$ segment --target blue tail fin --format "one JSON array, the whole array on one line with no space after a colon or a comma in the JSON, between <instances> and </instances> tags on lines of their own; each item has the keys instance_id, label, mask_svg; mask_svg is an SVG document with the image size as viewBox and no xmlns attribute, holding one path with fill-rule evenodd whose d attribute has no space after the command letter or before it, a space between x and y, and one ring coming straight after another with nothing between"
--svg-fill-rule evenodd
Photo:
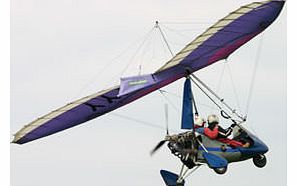
<instances>
[{"instance_id":1,"label":"blue tail fin","mask_svg":"<svg viewBox=\"0 0 297 186\"><path fill-rule=\"evenodd\" d=\"M186 79L186 80L184 84L183 101L182 114L182 118L181 129L192 129L193 125L193 113L192 96L191 83L190 79Z\"/></svg>"},{"instance_id":2,"label":"blue tail fin","mask_svg":"<svg viewBox=\"0 0 297 186\"><path fill-rule=\"evenodd\" d=\"M181 183L177 183L178 177L178 175L174 173L164 170L161 170L160 173L166 185L167 186L184 186L185 182L184 181Z\"/></svg>"}]
</instances>

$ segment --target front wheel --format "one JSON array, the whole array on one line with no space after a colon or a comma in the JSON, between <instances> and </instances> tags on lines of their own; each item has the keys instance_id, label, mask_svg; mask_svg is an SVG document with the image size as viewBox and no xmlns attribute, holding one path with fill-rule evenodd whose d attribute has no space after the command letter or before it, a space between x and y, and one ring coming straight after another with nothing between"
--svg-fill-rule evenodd
<instances>
[{"instance_id":1,"label":"front wheel","mask_svg":"<svg viewBox=\"0 0 297 186\"><path fill-rule=\"evenodd\" d=\"M259 154L260 155L255 155L257 156L253 157L253 162L256 167L261 168L265 167L266 163L267 163L267 159L266 159L265 155Z\"/></svg>"},{"instance_id":2,"label":"front wheel","mask_svg":"<svg viewBox=\"0 0 297 186\"><path fill-rule=\"evenodd\" d=\"M222 174L226 173L227 169L227 167L224 167L220 168L214 168L213 170L218 174Z\"/></svg>"}]
</instances>

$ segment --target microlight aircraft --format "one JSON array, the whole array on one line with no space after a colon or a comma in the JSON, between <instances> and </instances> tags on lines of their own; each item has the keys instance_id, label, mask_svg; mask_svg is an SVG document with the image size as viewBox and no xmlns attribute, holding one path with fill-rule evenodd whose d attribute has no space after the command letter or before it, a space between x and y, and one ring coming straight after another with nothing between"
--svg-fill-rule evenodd
<instances>
[{"instance_id":1,"label":"microlight aircraft","mask_svg":"<svg viewBox=\"0 0 297 186\"><path fill-rule=\"evenodd\" d=\"M210 92L215 93L197 77L193 73L219 61L226 59L236 50L262 32L273 23L280 13L284 5L285 1L281 0L267 0L269 1L256 2L248 4L239 8L220 20L200 35L187 45L163 66L151 74L121 78L121 82L119 86L113 87L93 94L72 102L45 115L37 119L26 125L14 135L12 143L23 144L48 136L91 120L137 100L142 97L182 78L187 78L186 83L191 81ZM227 169L228 163L240 161L253 158L255 165L259 167L265 166L266 160L264 154L268 151L268 147L258 138L243 127L241 126L245 121L245 117L242 117L231 109L231 115L227 111L221 108L222 116L228 118L236 123L236 133L233 138L250 140L251 144L250 148L233 148L223 143L209 139L202 134L196 136L192 129L191 121L193 112L183 112L182 128L191 130L187 132L174 135L169 135L162 141L157 146L153 151L154 152L167 141L170 151L179 157L187 168L195 170L203 164L207 164L211 168L219 174L223 174ZM182 169L180 175L175 174L168 171L162 170L161 173L166 185L184 185L184 180L187 171ZM182 107L186 110L193 107L185 106L193 103L193 97L189 96L184 96L184 102L190 102ZM181 143L178 139L191 142L189 143ZM230 108L222 99L220 103ZM187 90L184 95L188 94L192 95L191 91ZM233 115L234 115L242 121L234 120ZM185 85L184 89L190 86Z\"/></svg>"},{"instance_id":2,"label":"microlight aircraft","mask_svg":"<svg viewBox=\"0 0 297 186\"><path fill-rule=\"evenodd\" d=\"M233 138L226 141L223 141L211 138L203 133L196 133L195 130L193 118L193 107L194 105L196 115L198 112L191 88L191 78L195 84L201 88L194 79L195 78L200 81L196 76L192 75L184 82L183 108L182 123L181 129L194 129L191 131L184 132L177 134L169 135L168 124L168 111L167 106L165 107L166 125L166 135L164 140L160 141L157 145L151 152L151 156L161 147L166 143L172 154L179 158L182 162L182 166L179 175L162 169L160 172L167 186L173 186L178 185L183 186L186 178L203 165L207 165L217 173L222 174L226 173L227 169L229 163L243 161L248 159L252 159L256 167L263 168L266 164L267 160L264 154L269 151L267 145L256 136L242 126L245 121L245 118L238 115L241 121L235 121L225 110L221 110L221 116L232 121L234 126L233 133ZM229 143L230 141L235 142L240 142L249 143L248 147L241 145L236 145Z\"/></svg>"}]
</instances>

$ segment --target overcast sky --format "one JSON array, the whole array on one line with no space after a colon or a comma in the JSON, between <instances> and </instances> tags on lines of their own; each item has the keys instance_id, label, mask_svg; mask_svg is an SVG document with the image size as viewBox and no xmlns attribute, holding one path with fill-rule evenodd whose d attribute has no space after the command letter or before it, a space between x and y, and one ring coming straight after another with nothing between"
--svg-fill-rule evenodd
<instances>
[{"instance_id":1,"label":"overcast sky","mask_svg":"<svg viewBox=\"0 0 297 186\"><path fill-rule=\"evenodd\" d=\"M40 0L12 0L11 8L11 135L24 125L46 113L73 100L116 84L120 76L135 75L138 71L139 64L143 64L142 73L151 72L164 64L170 56L160 41L160 36L154 29L146 39L147 34L157 20L163 21L169 44L175 53L188 42L213 23L239 7L250 2L246 0L211 0L207 1L155 0L150 1L138 0L115 1L117 0L54 0L50 1ZM118 117L113 114L108 114L82 125L25 145L11 145L11 186L37 186L68 185L77 186L86 185L90 186L101 185L164 185L158 170L163 169L178 172L181 166L180 161L171 155L166 147L160 150L152 159L148 152L164 137L165 131ZM286 184L286 61L286 8L278 19L262 34L231 55L227 63L221 62L195 73L217 91L232 105L237 106L237 96L239 101L239 109L245 113L253 66L258 58L259 64L249 109L247 127L267 143L270 149L267 155L268 163L264 169L257 169L251 161L231 164L227 173L221 177L205 166L200 169L187 180L187 185L205 184L212 186L224 183L231 186L266 185L277 186ZM163 127L164 123L163 105L168 101L156 92L113 112ZM178 96L167 95L172 104L169 108L170 128L175 131L179 130L181 100ZM211 105L204 96L195 89L195 95L200 105L200 112L205 116L217 110L202 105ZM181 96L183 79L163 89ZM172 24L172 22L192 23L196 22L201 24ZM237 88L234 94L232 83ZM229 68L232 75L230 79Z\"/></svg>"}]
</instances>

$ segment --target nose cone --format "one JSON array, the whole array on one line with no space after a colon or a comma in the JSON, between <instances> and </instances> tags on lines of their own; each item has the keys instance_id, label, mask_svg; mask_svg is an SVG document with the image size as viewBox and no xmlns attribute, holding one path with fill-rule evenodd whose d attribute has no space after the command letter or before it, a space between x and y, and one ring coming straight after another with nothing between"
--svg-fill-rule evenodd
<instances>
[{"instance_id":1,"label":"nose cone","mask_svg":"<svg viewBox=\"0 0 297 186\"><path fill-rule=\"evenodd\" d=\"M243 157L248 158L252 157L259 154L263 154L262 155L268 152L269 148L268 147L265 143L255 136L251 135L250 136L253 140L254 143L252 147L246 148L240 148L240 150L242 154Z\"/></svg>"},{"instance_id":2,"label":"nose cone","mask_svg":"<svg viewBox=\"0 0 297 186\"><path fill-rule=\"evenodd\" d=\"M258 154L263 154L267 153L269 149L267 145L265 143L258 139L259 140L254 140L255 142L254 147L251 148L255 150L253 151Z\"/></svg>"}]
</instances>

